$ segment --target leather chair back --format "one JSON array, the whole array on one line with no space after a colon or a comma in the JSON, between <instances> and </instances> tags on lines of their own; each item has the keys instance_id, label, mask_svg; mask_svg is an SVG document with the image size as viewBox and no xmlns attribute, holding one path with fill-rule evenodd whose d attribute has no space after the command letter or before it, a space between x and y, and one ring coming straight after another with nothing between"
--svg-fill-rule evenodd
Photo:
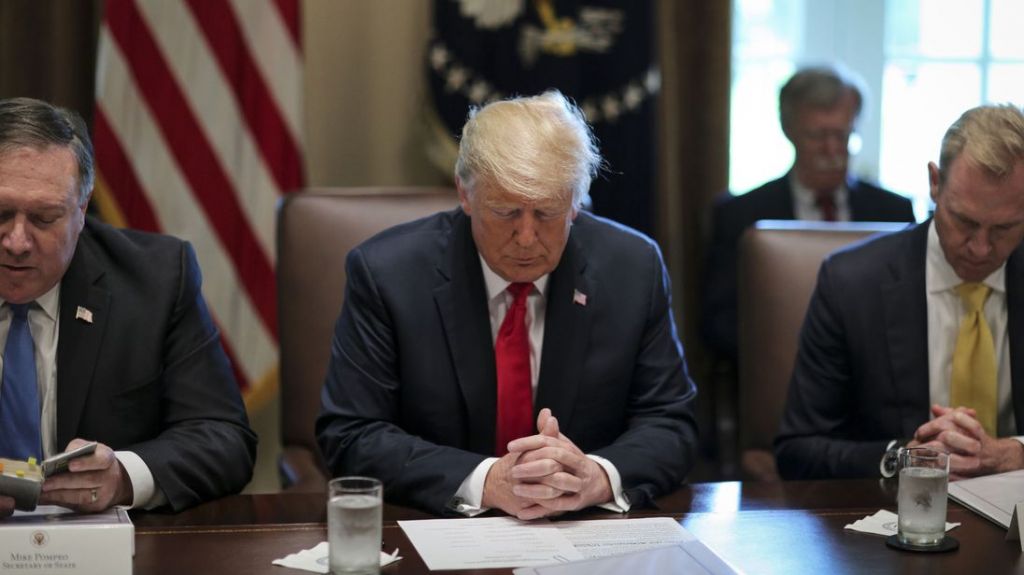
<instances>
[{"instance_id":1,"label":"leather chair back","mask_svg":"<svg viewBox=\"0 0 1024 575\"><path fill-rule=\"evenodd\" d=\"M279 207L277 223L277 272L280 366L280 393L282 454L280 464L283 482L292 489L303 491L323 491L328 474L314 438L314 423L320 409L320 394L329 360L334 326L342 307L346 278L344 263L350 249L375 234L391 226L455 207L459 199L451 188L340 188L336 189L312 189L285 197Z\"/></svg>"},{"instance_id":2,"label":"leather chair back","mask_svg":"<svg viewBox=\"0 0 1024 575\"><path fill-rule=\"evenodd\" d=\"M874 234L898 231L908 225L901 223L854 222L836 223L764 220L747 230L740 240L738 268L738 324L739 368L738 401L739 405L738 432L741 471L744 479L777 480L778 476L772 451L772 442L778 430L797 351L798 338L821 263L826 255L853 242Z\"/></svg>"}]
</instances>

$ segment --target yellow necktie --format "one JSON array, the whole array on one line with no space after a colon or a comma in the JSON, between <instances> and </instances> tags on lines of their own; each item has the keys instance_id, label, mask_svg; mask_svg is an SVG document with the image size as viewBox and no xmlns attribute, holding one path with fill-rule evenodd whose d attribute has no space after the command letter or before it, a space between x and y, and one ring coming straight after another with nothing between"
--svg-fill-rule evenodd
<instances>
[{"instance_id":1,"label":"yellow necktie","mask_svg":"<svg viewBox=\"0 0 1024 575\"><path fill-rule=\"evenodd\" d=\"M990 292L989 286L977 283L965 283L957 286L956 291L963 302L966 313L961 320L953 358L951 394L951 407L963 406L975 409L978 420L990 436L996 437L997 394L995 352L991 331L983 313L983 306Z\"/></svg>"}]
</instances>

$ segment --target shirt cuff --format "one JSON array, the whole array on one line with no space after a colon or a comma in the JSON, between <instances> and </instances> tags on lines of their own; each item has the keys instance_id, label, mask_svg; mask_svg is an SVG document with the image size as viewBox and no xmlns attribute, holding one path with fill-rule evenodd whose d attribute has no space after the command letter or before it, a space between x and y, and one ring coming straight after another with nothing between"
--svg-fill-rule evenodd
<instances>
[{"instance_id":1,"label":"shirt cuff","mask_svg":"<svg viewBox=\"0 0 1024 575\"><path fill-rule=\"evenodd\" d=\"M629 511L630 504L623 492L621 481L621 477L617 469L613 463L606 459L597 455L587 454L587 457L593 460L601 466L607 474L614 499L610 501L597 506L601 508L610 511L623 513Z\"/></svg>"},{"instance_id":2,"label":"shirt cuff","mask_svg":"<svg viewBox=\"0 0 1024 575\"><path fill-rule=\"evenodd\" d=\"M115 456L129 477L133 490L133 499L130 508L153 509L166 503L166 499L162 492L156 486L152 473L147 465L136 453L129 451L115 451Z\"/></svg>"},{"instance_id":3,"label":"shirt cuff","mask_svg":"<svg viewBox=\"0 0 1024 575\"><path fill-rule=\"evenodd\" d=\"M482 499L486 477L493 464L499 460L495 457L490 457L481 462L469 476L464 480L455 494L452 507L455 511L468 517L472 517L486 512L490 509L482 507Z\"/></svg>"}]
</instances>

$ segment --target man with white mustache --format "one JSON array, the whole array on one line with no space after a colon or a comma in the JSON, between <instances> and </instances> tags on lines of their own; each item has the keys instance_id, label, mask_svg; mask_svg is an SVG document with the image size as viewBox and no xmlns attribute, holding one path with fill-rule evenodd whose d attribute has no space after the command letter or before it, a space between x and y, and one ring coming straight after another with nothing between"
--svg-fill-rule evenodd
<instances>
[{"instance_id":1,"label":"man with white mustache","mask_svg":"<svg viewBox=\"0 0 1024 575\"><path fill-rule=\"evenodd\" d=\"M912 205L909 199L848 175L849 141L863 106L865 90L860 80L844 70L823 66L800 69L780 89L779 111L782 130L795 148L794 164L788 173L743 195L726 194L714 205L701 330L706 343L719 358L735 361L737 355L736 310L737 275L736 266L738 241L744 230L759 220L866 221L915 222Z\"/></svg>"}]
</instances>

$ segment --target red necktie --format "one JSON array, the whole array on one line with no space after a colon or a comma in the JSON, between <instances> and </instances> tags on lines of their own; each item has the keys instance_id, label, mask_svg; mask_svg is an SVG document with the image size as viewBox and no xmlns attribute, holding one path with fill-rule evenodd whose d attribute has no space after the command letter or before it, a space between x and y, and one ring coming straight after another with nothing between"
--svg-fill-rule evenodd
<instances>
[{"instance_id":1,"label":"red necktie","mask_svg":"<svg viewBox=\"0 0 1024 575\"><path fill-rule=\"evenodd\" d=\"M817 204L821 212L823 221L833 222L837 220L836 215L836 208L832 191L818 191L816 194Z\"/></svg>"},{"instance_id":2,"label":"red necktie","mask_svg":"<svg viewBox=\"0 0 1024 575\"><path fill-rule=\"evenodd\" d=\"M534 434L529 339L526 324L526 302L533 283L511 283L506 290L513 295L513 301L504 318L495 342L495 353L497 380L497 414L495 452L499 457L507 453L507 445L511 440Z\"/></svg>"}]
</instances>

